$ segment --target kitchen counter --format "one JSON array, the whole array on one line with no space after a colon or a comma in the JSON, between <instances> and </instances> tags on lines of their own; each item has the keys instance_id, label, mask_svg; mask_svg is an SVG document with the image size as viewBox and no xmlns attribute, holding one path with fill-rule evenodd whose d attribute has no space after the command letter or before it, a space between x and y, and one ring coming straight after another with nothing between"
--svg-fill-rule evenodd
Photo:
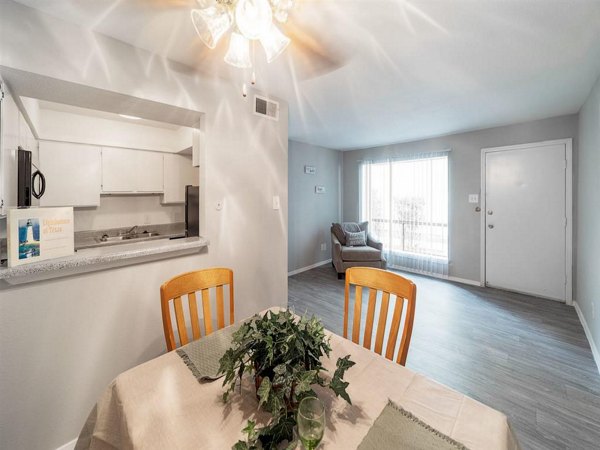
<instances>
[{"instance_id":1,"label":"kitchen counter","mask_svg":"<svg viewBox=\"0 0 600 450\"><path fill-rule=\"evenodd\" d=\"M131 238L129 232L132 228L116 228L100 230L86 231L81 231L75 232L74 241L76 251L83 249L97 247L102 247L114 245L122 245L137 242L162 239L180 238L185 236L185 223L179 223L160 224L150 225L140 225L135 227L135 233L137 237ZM103 236L108 237L107 241L102 240ZM118 238L122 240L115 240Z\"/></svg>"},{"instance_id":2,"label":"kitchen counter","mask_svg":"<svg viewBox=\"0 0 600 450\"><path fill-rule=\"evenodd\" d=\"M10 284L19 284L93 271L139 263L188 254L197 253L209 245L208 240L202 237L192 237L188 238L147 240L117 245L109 245L78 250L74 255L9 268L0 266L0 279Z\"/></svg>"}]
</instances>

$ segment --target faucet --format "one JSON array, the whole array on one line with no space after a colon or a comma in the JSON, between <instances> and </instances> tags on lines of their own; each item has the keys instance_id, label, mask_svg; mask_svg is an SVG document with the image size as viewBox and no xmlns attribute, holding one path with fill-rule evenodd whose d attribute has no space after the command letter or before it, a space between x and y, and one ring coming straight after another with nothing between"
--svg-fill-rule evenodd
<instances>
[{"instance_id":1,"label":"faucet","mask_svg":"<svg viewBox=\"0 0 600 450\"><path fill-rule=\"evenodd\" d=\"M134 234L135 231L137 231L138 226L136 225L134 226L123 234L128 235Z\"/></svg>"}]
</instances>

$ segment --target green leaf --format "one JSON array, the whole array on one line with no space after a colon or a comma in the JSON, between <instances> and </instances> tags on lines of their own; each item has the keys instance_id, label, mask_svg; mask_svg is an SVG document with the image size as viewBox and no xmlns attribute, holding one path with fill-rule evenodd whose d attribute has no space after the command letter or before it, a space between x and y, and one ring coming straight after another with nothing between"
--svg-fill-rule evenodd
<instances>
[{"instance_id":1,"label":"green leaf","mask_svg":"<svg viewBox=\"0 0 600 450\"><path fill-rule=\"evenodd\" d=\"M270 393L271 393L271 383L269 377L264 377L266 378L263 378L259 388L258 389L257 394L260 400L259 403L259 408L268 401Z\"/></svg>"}]
</instances>

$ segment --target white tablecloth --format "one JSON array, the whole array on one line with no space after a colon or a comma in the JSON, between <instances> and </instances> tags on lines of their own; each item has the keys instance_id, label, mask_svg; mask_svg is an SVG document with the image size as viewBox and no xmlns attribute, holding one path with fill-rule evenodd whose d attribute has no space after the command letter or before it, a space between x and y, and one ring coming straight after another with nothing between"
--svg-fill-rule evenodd
<instances>
[{"instance_id":1,"label":"white tablecloth","mask_svg":"<svg viewBox=\"0 0 600 450\"><path fill-rule=\"evenodd\" d=\"M241 395L236 391L227 405L221 399L223 389L221 380L210 383L199 383L176 353L170 352L121 374L108 387L102 395L82 432L77 449L229 449L242 435L241 431L248 419L267 420L267 415L257 412L257 403L252 383L248 380L244 383ZM519 449L505 415L453 390L388 360L341 337L331 334L332 356L324 365L332 372L337 358L350 354L356 365L348 370L345 378L350 384L348 389L353 406L323 390L317 392L324 401L328 412L324 449L355 449L390 399L438 430L474 450Z\"/></svg>"}]
</instances>

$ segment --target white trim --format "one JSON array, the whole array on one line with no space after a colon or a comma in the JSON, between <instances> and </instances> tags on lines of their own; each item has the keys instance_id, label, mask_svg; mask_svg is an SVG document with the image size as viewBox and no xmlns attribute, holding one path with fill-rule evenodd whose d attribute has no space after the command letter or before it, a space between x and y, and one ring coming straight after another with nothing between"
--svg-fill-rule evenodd
<instances>
[{"instance_id":1,"label":"white trim","mask_svg":"<svg viewBox=\"0 0 600 450\"><path fill-rule=\"evenodd\" d=\"M77 438L76 438L71 441L57 448L56 450L74 450L77 442Z\"/></svg>"},{"instance_id":2,"label":"white trim","mask_svg":"<svg viewBox=\"0 0 600 450\"><path fill-rule=\"evenodd\" d=\"M480 229L480 285L486 287L486 243L485 239L486 233L485 225L486 219L486 156L488 153L504 151L515 150L561 144L565 145L565 158L567 162L567 166L565 169L565 211L566 217L565 238L565 268L566 270L565 299L567 305L573 305L573 296L572 280L573 274L572 265L573 243L573 234L572 173L573 169L572 150L572 138L546 141L508 146L488 148L481 149L481 206Z\"/></svg>"},{"instance_id":3,"label":"white trim","mask_svg":"<svg viewBox=\"0 0 600 450\"><path fill-rule=\"evenodd\" d=\"M404 272L414 273L420 275L439 279L449 281L475 286L480 286L480 283L478 281L460 278L451 276L420 271L413 269L393 265L389 265L388 267L397 271Z\"/></svg>"},{"instance_id":4,"label":"white trim","mask_svg":"<svg viewBox=\"0 0 600 450\"><path fill-rule=\"evenodd\" d=\"M585 334L590 345L593 357L598 369L600 374L600 353L597 348L594 341L590 330L588 326L584 316L577 302L578 301L573 300L573 305L580 321L583 327Z\"/></svg>"},{"instance_id":5,"label":"white trim","mask_svg":"<svg viewBox=\"0 0 600 450\"><path fill-rule=\"evenodd\" d=\"M318 262L314 264L298 269L288 272L288 277L291 276L310 270L317 267L325 265L332 262L332 261L331 257L330 259Z\"/></svg>"}]
</instances>

